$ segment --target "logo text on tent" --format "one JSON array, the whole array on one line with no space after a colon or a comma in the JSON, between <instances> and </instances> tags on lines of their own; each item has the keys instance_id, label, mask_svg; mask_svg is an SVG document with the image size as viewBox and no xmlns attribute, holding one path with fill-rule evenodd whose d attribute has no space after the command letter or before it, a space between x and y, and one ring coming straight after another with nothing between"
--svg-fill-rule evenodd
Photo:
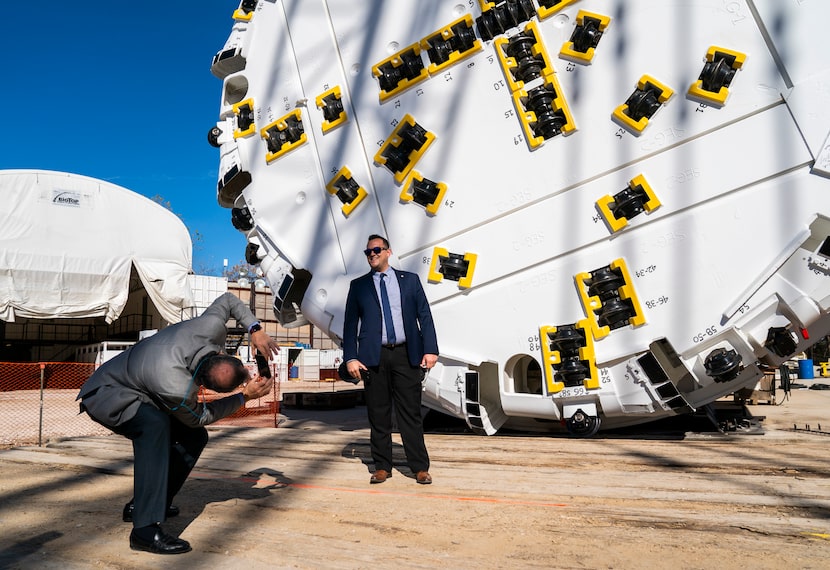
<instances>
[{"instance_id":1,"label":"logo text on tent","mask_svg":"<svg viewBox=\"0 0 830 570\"><path fill-rule=\"evenodd\" d=\"M70 191L54 190L53 195L52 202L59 205L75 207L80 207L81 205L80 193L78 192Z\"/></svg>"}]
</instances>

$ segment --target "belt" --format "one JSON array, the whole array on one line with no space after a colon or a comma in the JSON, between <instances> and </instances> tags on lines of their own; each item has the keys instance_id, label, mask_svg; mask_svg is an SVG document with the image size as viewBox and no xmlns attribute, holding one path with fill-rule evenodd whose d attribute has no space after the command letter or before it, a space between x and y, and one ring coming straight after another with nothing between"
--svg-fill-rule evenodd
<instances>
[{"instance_id":1,"label":"belt","mask_svg":"<svg viewBox=\"0 0 830 570\"><path fill-rule=\"evenodd\" d=\"M406 341L401 343L391 344L382 344L382 348L393 350L398 347L402 347L406 345Z\"/></svg>"}]
</instances>

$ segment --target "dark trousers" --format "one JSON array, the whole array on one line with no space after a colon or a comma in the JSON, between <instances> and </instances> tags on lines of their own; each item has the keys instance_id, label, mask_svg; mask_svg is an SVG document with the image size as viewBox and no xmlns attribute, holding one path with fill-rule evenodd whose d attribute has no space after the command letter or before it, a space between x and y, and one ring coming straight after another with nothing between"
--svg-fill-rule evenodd
<instances>
[{"instance_id":1,"label":"dark trousers","mask_svg":"<svg viewBox=\"0 0 830 570\"><path fill-rule=\"evenodd\" d=\"M427 471L429 467L429 459L424 440L423 425L421 416L422 372L419 367L412 367L409 362L405 346L399 346L393 349L382 348L380 363L377 369L370 368L369 378L363 383L370 427L370 450L376 469L392 470L392 409L393 404L408 464L412 471Z\"/></svg>"},{"instance_id":2,"label":"dark trousers","mask_svg":"<svg viewBox=\"0 0 830 570\"><path fill-rule=\"evenodd\" d=\"M139 528L164 521L167 508L184 483L197 461L208 440L208 433L204 427L190 428L152 405L143 403L134 417L119 426L105 426L132 441L134 453L134 497L133 526Z\"/></svg>"}]
</instances>

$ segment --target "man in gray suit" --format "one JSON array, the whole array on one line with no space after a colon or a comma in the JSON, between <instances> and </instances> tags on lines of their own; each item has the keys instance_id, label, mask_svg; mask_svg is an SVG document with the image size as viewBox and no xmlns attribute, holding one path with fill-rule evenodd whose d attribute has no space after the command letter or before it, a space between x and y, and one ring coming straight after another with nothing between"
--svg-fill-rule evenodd
<instances>
[{"instance_id":1,"label":"man in gray suit","mask_svg":"<svg viewBox=\"0 0 830 570\"><path fill-rule=\"evenodd\" d=\"M251 342L258 352L268 359L278 351L277 343L266 333L249 309L234 295L226 293L215 300L201 316L166 327L156 334L143 340L98 368L82 387L79 396L81 409L97 422L132 441L134 453L134 499L124 507L123 520L134 523L130 538L130 548L161 554L176 554L191 551L188 541L165 534L159 524L179 511L171 502L191 471L208 440L208 433L204 426L231 414L243 406L246 401L267 395L273 387L273 380L257 376L253 381L239 359L223 354L227 333L226 323L232 317L249 331ZM223 393L232 392L241 385L242 391L211 402L202 402L197 398L200 387Z\"/></svg>"}]
</instances>

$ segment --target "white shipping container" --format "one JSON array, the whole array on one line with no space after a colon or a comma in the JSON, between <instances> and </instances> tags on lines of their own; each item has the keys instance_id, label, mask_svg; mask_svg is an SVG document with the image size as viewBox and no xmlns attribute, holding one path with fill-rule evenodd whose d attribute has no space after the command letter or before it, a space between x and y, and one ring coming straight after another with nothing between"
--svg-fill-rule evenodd
<instances>
[{"instance_id":1,"label":"white shipping container","mask_svg":"<svg viewBox=\"0 0 830 570\"><path fill-rule=\"evenodd\" d=\"M98 367L107 361L113 358L135 344L135 342L113 341L105 341L97 344L83 346L76 349L75 358L76 362L87 363L94 363Z\"/></svg>"},{"instance_id":2,"label":"white shipping container","mask_svg":"<svg viewBox=\"0 0 830 570\"><path fill-rule=\"evenodd\" d=\"M193 316L199 316L216 298L228 291L228 283L226 277L218 277L199 275L188 276L192 291L195 305L195 311Z\"/></svg>"},{"instance_id":3,"label":"white shipping container","mask_svg":"<svg viewBox=\"0 0 830 570\"><path fill-rule=\"evenodd\" d=\"M343 361L343 353L342 349L329 349L327 350L320 350L319 362L320 364L320 369L337 369Z\"/></svg>"}]
</instances>

